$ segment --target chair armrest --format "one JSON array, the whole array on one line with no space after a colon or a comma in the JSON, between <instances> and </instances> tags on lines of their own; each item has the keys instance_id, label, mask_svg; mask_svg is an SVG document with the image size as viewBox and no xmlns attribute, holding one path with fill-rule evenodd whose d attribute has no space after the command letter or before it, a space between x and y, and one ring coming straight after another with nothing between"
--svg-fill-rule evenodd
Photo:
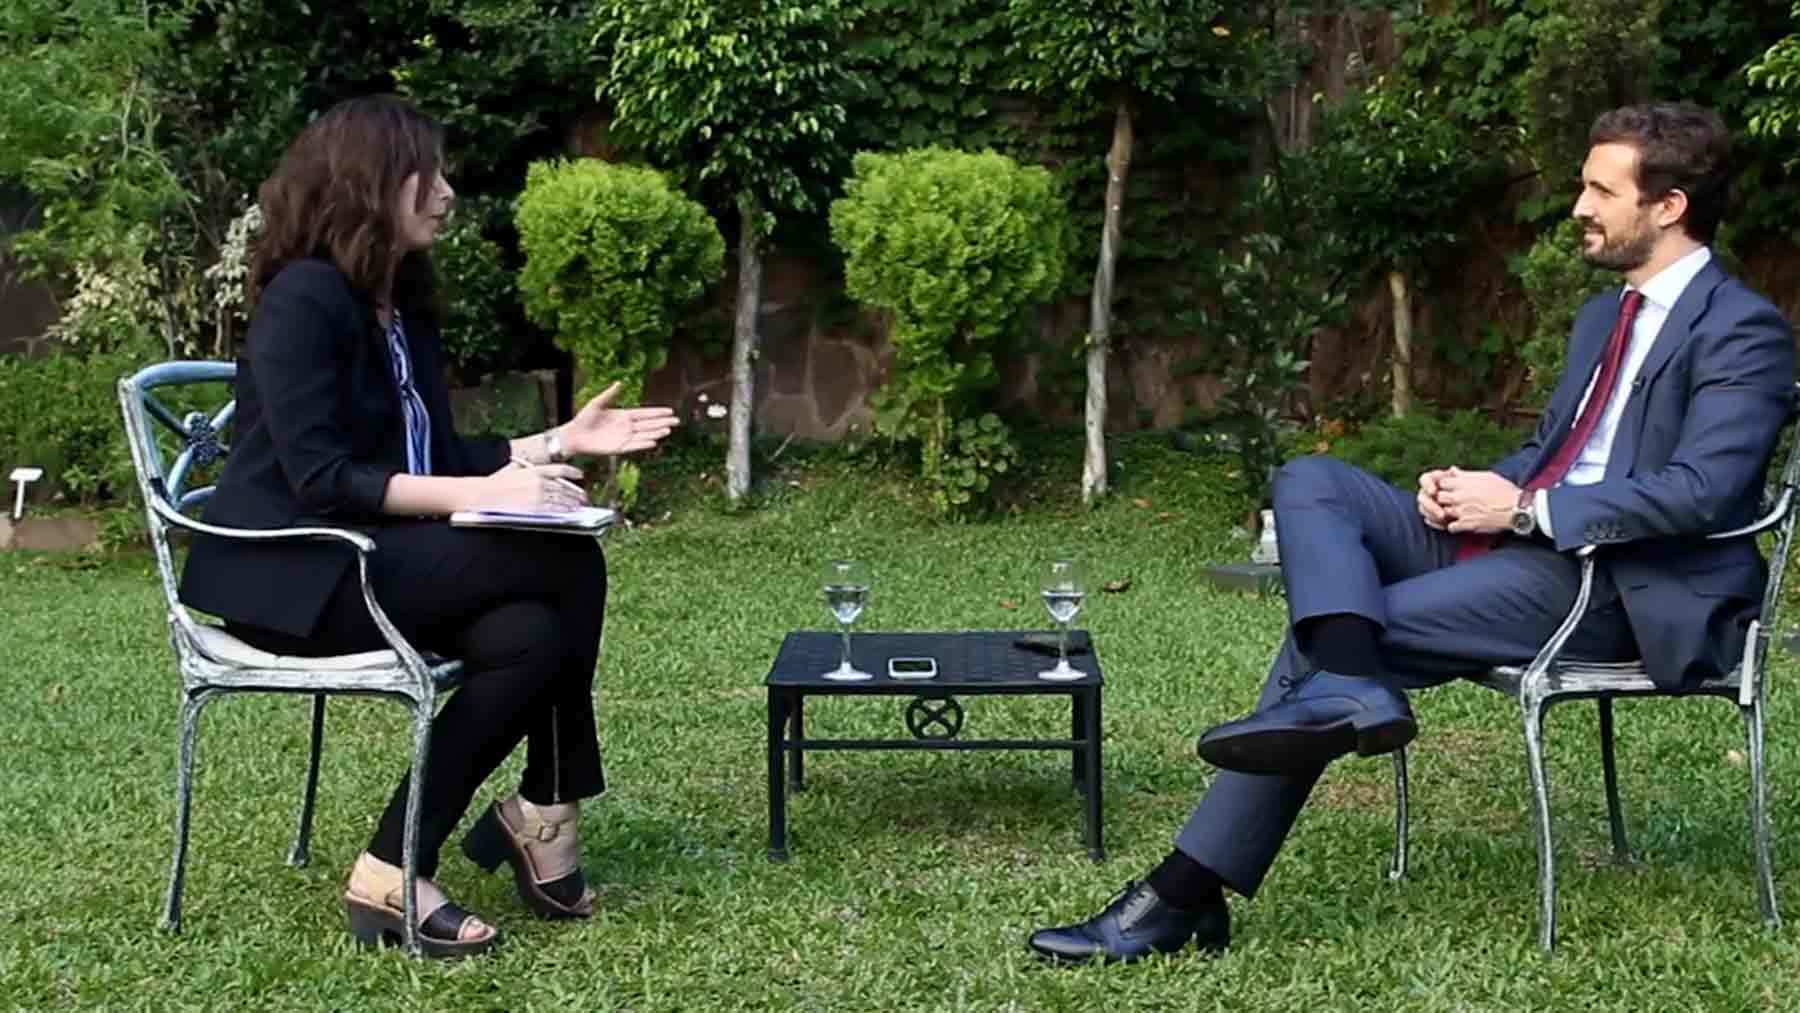
<instances>
[{"instance_id":1,"label":"chair armrest","mask_svg":"<svg viewBox=\"0 0 1800 1013\"><path fill-rule=\"evenodd\" d=\"M1545 643L1524 672L1521 681L1522 688L1544 677L1583 618L1591 598L1596 563L1595 556L1596 546L1587 543L1574 551L1580 567L1580 582L1576 596L1569 611L1557 629Z\"/></svg>"},{"instance_id":2,"label":"chair armrest","mask_svg":"<svg viewBox=\"0 0 1800 1013\"><path fill-rule=\"evenodd\" d=\"M377 549L375 541L368 536L348 529L320 526L295 527L271 529L247 529L215 525L193 519L173 509L159 498L152 498L150 502L152 510L166 523L192 531L231 539L247 541L322 540L335 540L347 542L361 554L371 553Z\"/></svg>"},{"instance_id":3,"label":"chair armrest","mask_svg":"<svg viewBox=\"0 0 1800 1013\"><path fill-rule=\"evenodd\" d=\"M1793 491L1791 487L1784 487L1777 501L1769 511L1750 523L1741 527L1708 535L1707 540L1724 540L1758 534L1771 529L1778 525L1786 516L1792 505Z\"/></svg>"},{"instance_id":4,"label":"chair armrest","mask_svg":"<svg viewBox=\"0 0 1800 1013\"><path fill-rule=\"evenodd\" d=\"M363 533L335 527L315 526L268 529L245 529L215 525L192 519L171 508L160 497L152 497L149 504L158 517L173 525L188 530L241 541L262 542L307 540L347 542L357 553L358 575L365 604L377 630L417 682L423 699L429 700L434 688L428 665L420 654L392 623L376 600L368 566L369 557L377 548L376 541Z\"/></svg>"}]
</instances>

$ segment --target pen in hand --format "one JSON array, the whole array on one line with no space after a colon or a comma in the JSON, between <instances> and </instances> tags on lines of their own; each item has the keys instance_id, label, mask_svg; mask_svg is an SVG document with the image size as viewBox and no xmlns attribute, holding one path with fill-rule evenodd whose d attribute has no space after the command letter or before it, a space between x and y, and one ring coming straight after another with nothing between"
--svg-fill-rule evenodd
<instances>
[{"instance_id":1,"label":"pen in hand","mask_svg":"<svg viewBox=\"0 0 1800 1013\"><path fill-rule=\"evenodd\" d=\"M566 479L551 476L550 481L572 493L577 497L577 505L584 505L587 501L587 492L578 485ZM518 457L511 457L509 461L512 465L530 470L538 467L530 462Z\"/></svg>"}]
</instances>

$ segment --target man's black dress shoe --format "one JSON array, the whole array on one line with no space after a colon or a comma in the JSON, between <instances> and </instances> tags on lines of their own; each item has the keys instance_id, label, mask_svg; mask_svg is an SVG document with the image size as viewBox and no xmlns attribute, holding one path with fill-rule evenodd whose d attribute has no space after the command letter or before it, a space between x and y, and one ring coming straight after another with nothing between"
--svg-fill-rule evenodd
<instances>
[{"instance_id":1,"label":"man's black dress shoe","mask_svg":"<svg viewBox=\"0 0 1800 1013\"><path fill-rule=\"evenodd\" d=\"M1196 910L1183 910L1166 903L1147 882L1132 882L1097 915L1081 923L1063 927L1040 929L1032 933L1027 944L1039 955L1059 962L1081 962L1100 956L1107 963L1137 961L1155 952L1174 953L1193 939L1203 951L1221 952L1229 942L1229 909L1221 897L1216 905L1210 903Z\"/></svg>"},{"instance_id":2,"label":"man's black dress shoe","mask_svg":"<svg viewBox=\"0 0 1800 1013\"><path fill-rule=\"evenodd\" d=\"M1216 726L1202 735L1197 746L1200 756L1217 767L1253 774L1286 774L1317 770L1339 756L1352 752L1371 757L1403 747L1415 737L1418 728L1405 693L1384 678L1347 676L1321 670L1299 678L1276 704L1243 718Z\"/></svg>"}]
</instances>

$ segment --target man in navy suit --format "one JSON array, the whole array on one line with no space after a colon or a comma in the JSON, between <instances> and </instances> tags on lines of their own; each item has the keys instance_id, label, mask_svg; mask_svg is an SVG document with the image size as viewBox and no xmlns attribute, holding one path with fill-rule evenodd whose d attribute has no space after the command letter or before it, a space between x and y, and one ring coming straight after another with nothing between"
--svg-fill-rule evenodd
<instances>
[{"instance_id":1,"label":"man in navy suit","mask_svg":"<svg viewBox=\"0 0 1800 1013\"><path fill-rule=\"evenodd\" d=\"M1132 960L1188 945L1218 951L1229 941L1229 913L1222 889L1254 896L1319 775L1339 755L1387 753L1411 740L1417 727L1405 693L1495 665L1527 663L1571 609L1580 579L1574 549L1596 545L1596 577L1590 608L1565 652L1590 659L1643 658L1651 679L1669 689L1734 667L1768 574L1753 539L1707 542L1705 535L1749 522L1758 508L1765 472L1792 399L1794 352L1789 326L1773 305L1721 270L1708 248L1729 198L1729 133L1716 113L1682 102L1624 107L1595 121L1573 214L1584 226L1583 254L1589 262L1622 272L1626 285L1589 299L1576 318L1563 373L1533 435L1519 450L1486 470L1433 469L1407 492L1330 457L1299 458L1282 467L1272 488L1290 610L1290 629L1252 715L1210 729L1200 740L1200 755L1222 768L1160 865L1084 923L1033 932L1031 949L1055 960Z\"/></svg>"}]
</instances>

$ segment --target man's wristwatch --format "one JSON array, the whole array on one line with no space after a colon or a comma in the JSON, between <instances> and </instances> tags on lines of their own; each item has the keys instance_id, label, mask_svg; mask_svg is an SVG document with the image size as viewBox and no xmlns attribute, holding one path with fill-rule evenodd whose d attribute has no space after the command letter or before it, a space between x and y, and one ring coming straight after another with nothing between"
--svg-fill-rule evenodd
<instances>
[{"instance_id":1,"label":"man's wristwatch","mask_svg":"<svg viewBox=\"0 0 1800 1013\"><path fill-rule=\"evenodd\" d=\"M1520 493L1509 519L1509 529L1512 534L1519 537L1532 537L1538 530L1533 491L1525 490Z\"/></svg>"},{"instance_id":2,"label":"man's wristwatch","mask_svg":"<svg viewBox=\"0 0 1800 1013\"><path fill-rule=\"evenodd\" d=\"M560 435L560 427L552 427L544 432L544 446L548 463L563 463L568 459Z\"/></svg>"}]
</instances>

